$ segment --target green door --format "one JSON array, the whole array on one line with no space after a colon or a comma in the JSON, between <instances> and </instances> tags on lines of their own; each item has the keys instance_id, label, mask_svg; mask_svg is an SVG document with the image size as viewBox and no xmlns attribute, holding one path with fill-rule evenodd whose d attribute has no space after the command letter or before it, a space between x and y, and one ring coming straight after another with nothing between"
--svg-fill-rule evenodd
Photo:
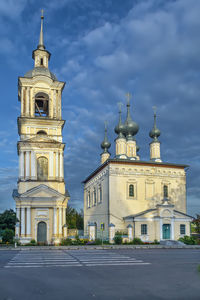
<instances>
[{"instance_id":1,"label":"green door","mask_svg":"<svg viewBox=\"0 0 200 300\"><path fill-rule=\"evenodd\" d=\"M45 222L40 222L38 223L37 238L37 242L42 243L46 243L47 241L47 227Z\"/></svg>"},{"instance_id":2,"label":"green door","mask_svg":"<svg viewBox=\"0 0 200 300\"><path fill-rule=\"evenodd\" d=\"M170 229L171 225L169 224L163 224L163 239L170 239Z\"/></svg>"}]
</instances>

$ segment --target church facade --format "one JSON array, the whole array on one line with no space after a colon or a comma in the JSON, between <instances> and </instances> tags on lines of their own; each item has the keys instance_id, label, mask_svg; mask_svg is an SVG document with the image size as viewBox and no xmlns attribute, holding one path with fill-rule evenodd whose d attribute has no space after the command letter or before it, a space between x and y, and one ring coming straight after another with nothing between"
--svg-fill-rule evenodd
<instances>
[{"instance_id":1,"label":"church facade","mask_svg":"<svg viewBox=\"0 0 200 300\"><path fill-rule=\"evenodd\" d=\"M152 140L150 144L150 161L142 161L138 153L139 149L135 137L140 127L132 120L130 112L130 99L128 99L127 108L127 117L125 123L122 123L121 114L121 109L119 113L119 122L115 129L117 136L115 141L116 147L115 157L111 158L108 150L111 145L107 137L107 129L105 129L105 138L101 145L103 152L101 155L101 165L91 174L84 181L84 226L85 234L89 233L91 228L94 228L95 237L101 238L103 228L104 236L110 239L110 235L114 236L114 232L118 231L129 234L129 240L136 237L145 242L152 242L155 240L176 240L185 235L190 235L190 224L192 217L187 215L186 208L186 171L188 166L179 164L170 163L166 163L161 160L159 139L160 131L157 127L156 122L156 111L154 114L154 124L152 129L149 134Z\"/></svg>"},{"instance_id":2,"label":"church facade","mask_svg":"<svg viewBox=\"0 0 200 300\"><path fill-rule=\"evenodd\" d=\"M64 166L63 155L65 144L63 143L62 132L65 122L62 118L62 107L61 103L62 99L62 92L65 86L65 82L58 81L55 75L50 71L48 66L51 54L45 48L43 38L43 21L44 17L42 15L41 20L41 28L39 42L37 49L33 51L32 56L34 63L34 68L18 79L18 95L21 106L21 113L18 119L18 131L20 139L17 145L19 160L19 168L18 189L13 191L13 197L16 203L16 212L19 222L16 227L16 235L21 243L25 244L29 242L33 239L38 242L45 243L58 243L62 238L66 236L66 209L69 198L69 194L65 187L64 176Z\"/></svg>"}]
</instances>

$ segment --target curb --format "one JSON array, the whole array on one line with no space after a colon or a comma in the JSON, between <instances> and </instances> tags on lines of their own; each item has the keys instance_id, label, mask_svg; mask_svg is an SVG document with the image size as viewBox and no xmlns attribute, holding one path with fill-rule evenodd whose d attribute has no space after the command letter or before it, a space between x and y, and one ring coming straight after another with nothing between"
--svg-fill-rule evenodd
<instances>
[{"instance_id":1,"label":"curb","mask_svg":"<svg viewBox=\"0 0 200 300\"><path fill-rule=\"evenodd\" d=\"M15 248L13 247L0 247L0 251L27 251L48 250L115 250L120 249L118 250L129 249L147 249L145 250L152 249L199 249L200 251L200 245L195 245L175 246L155 245L105 245L103 246L99 245L93 246L89 245L91 246L23 246L19 246Z\"/></svg>"}]
</instances>

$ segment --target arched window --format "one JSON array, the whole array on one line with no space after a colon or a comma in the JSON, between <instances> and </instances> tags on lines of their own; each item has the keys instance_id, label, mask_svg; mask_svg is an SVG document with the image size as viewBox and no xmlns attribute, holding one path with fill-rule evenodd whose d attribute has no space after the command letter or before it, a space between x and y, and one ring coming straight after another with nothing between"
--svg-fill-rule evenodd
<instances>
[{"instance_id":1,"label":"arched window","mask_svg":"<svg viewBox=\"0 0 200 300\"><path fill-rule=\"evenodd\" d=\"M41 93L36 94L35 99L35 116L38 117L44 117L48 116L49 107L48 102L49 104L49 98L47 94L41 92Z\"/></svg>"},{"instance_id":2,"label":"arched window","mask_svg":"<svg viewBox=\"0 0 200 300\"><path fill-rule=\"evenodd\" d=\"M102 188L100 184L99 189L99 201L101 204L102 200Z\"/></svg>"},{"instance_id":3,"label":"arched window","mask_svg":"<svg viewBox=\"0 0 200 300\"><path fill-rule=\"evenodd\" d=\"M40 180L48 180L48 159L45 157L39 157L37 160L37 179Z\"/></svg>"},{"instance_id":4,"label":"arched window","mask_svg":"<svg viewBox=\"0 0 200 300\"><path fill-rule=\"evenodd\" d=\"M134 197L134 186L135 185L131 184L129 186L129 197Z\"/></svg>"},{"instance_id":5,"label":"arched window","mask_svg":"<svg viewBox=\"0 0 200 300\"><path fill-rule=\"evenodd\" d=\"M94 205L96 205L96 199L97 201L96 196L96 190L95 188L93 193L94 197Z\"/></svg>"},{"instance_id":6,"label":"arched window","mask_svg":"<svg viewBox=\"0 0 200 300\"><path fill-rule=\"evenodd\" d=\"M41 130L37 132L37 135L47 135L47 133L45 131Z\"/></svg>"},{"instance_id":7,"label":"arched window","mask_svg":"<svg viewBox=\"0 0 200 300\"><path fill-rule=\"evenodd\" d=\"M40 63L43 67L43 58L41 58Z\"/></svg>"},{"instance_id":8,"label":"arched window","mask_svg":"<svg viewBox=\"0 0 200 300\"><path fill-rule=\"evenodd\" d=\"M165 185L163 187L163 192L164 198L168 198L168 187L169 186Z\"/></svg>"},{"instance_id":9,"label":"arched window","mask_svg":"<svg viewBox=\"0 0 200 300\"><path fill-rule=\"evenodd\" d=\"M88 192L87 199L87 205L89 209L90 207L90 192Z\"/></svg>"}]
</instances>

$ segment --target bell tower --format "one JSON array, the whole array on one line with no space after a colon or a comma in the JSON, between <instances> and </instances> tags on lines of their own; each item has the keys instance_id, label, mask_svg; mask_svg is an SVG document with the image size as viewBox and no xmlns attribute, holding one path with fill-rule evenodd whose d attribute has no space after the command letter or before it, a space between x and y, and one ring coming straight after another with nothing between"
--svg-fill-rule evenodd
<instances>
[{"instance_id":1,"label":"bell tower","mask_svg":"<svg viewBox=\"0 0 200 300\"><path fill-rule=\"evenodd\" d=\"M13 191L13 197L16 202L16 212L19 223L16 229L16 233L21 243L27 243L32 239L42 243L58 243L60 239L66 236L66 209L69 198L68 192L65 188L63 155L65 146L62 136L62 132L65 122L62 118L61 111L62 92L66 82L58 81L55 75L49 70L48 66L51 54L45 49L43 35L43 23L44 17L42 11L39 42L37 49L33 51L32 56L34 60L34 68L18 79L18 97L21 104L21 114L18 118L18 128L19 140L17 145L19 160L19 168L18 189Z\"/></svg>"}]
</instances>

